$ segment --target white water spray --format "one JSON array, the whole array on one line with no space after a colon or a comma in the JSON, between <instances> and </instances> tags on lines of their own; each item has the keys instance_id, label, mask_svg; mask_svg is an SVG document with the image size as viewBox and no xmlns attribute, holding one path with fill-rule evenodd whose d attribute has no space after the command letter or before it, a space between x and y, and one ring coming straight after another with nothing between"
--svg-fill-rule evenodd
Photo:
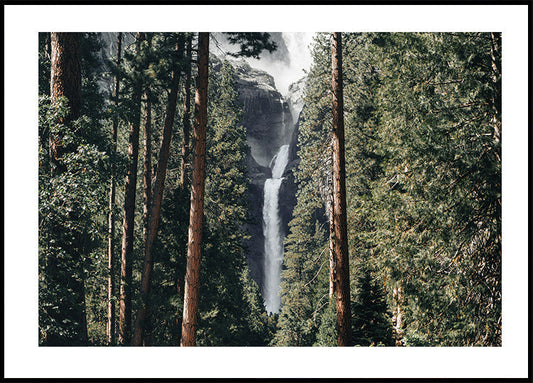
<instances>
[{"instance_id":1,"label":"white water spray","mask_svg":"<svg viewBox=\"0 0 533 383\"><path fill-rule=\"evenodd\" d=\"M290 145L283 145L271 161L272 177L265 181L264 192L263 221L263 230L265 241L265 248L264 269L265 273L264 284L264 297L266 310L270 313L275 313L279 312L281 298L279 293L280 289L281 273L284 249L283 244L283 236L281 230L281 221L279 213L279 192L283 178L283 174L287 165L289 157L289 149Z\"/></svg>"},{"instance_id":2,"label":"white water spray","mask_svg":"<svg viewBox=\"0 0 533 383\"><path fill-rule=\"evenodd\" d=\"M263 52L260 59L248 58L246 59L251 66L266 71L274 77L277 90L284 96L287 96L289 85L303 77L305 74L304 70L309 70L312 62L312 58L310 48L314 34L311 32L283 32L282 34L288 53L289 63L270 59L270 53Z\"/></svg>"},{"instance_id":3,"label":"white water spray","mask_svg":"<svg viewBox=\"0 0 533 383\"><path fill-rule=\"evenodd\" d=\"M294 128L294 121L298 119L299 110L295 110L295 105L290 104L291 122L287 124L285 120L285 102L282 97L280 103L282 107L281 116L282 127L277 136L279 147L277 153L272 159L269 165L272 171L272 177L265 180L264 191L263 216L264 254L264 275L262 288L266 311L270 313L279 313L281 304L280 287L284 248L283 244L284 236L279 209L279 194L285 169L288 164L291 140ZM309 47L314 33L297 33L283 32L282 36L286 46L289 60L271 60L266 52L260 60L246 59L252 67L264 70L273 76L275 81L277 90L283 95L288 95L288 86L302 78L311 65L312 59Z\"/></svg>"}]
</instances>

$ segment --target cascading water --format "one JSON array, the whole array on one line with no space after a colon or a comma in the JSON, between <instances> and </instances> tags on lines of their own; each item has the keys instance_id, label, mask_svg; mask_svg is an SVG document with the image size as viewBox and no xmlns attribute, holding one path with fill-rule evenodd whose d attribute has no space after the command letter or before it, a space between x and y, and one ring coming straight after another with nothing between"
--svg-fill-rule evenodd
<instances>
[{"instance_id":1,"label":"cascading water","mask_svg":"<svg viewBox=\"0 0 533 383\"><path fill-rule=\"evenodd\" d=\"M261 228L253 226L254 234L251 245L255 249L249 259L250 269L255 273L262 272L262 275L254 275L254 279L260 284L267 313L279 313L281 305L280 287L284 250L284 228L295 204L295 185L291 181L286 184L287 188L280 190L283 182L282 176L288 164L292 145L296 143L295 130L303 104L301 97L305 82L304 78L312 60L309 47L314 33L289 33L283 32L282 37L287 56L275 58L264 54L260 60L247 59L251 67L263 70L271 75L275 81L275 92L269 92L268 98L277 93L281 98L281 119L277 120L271 113L275 109L269 107L269 112L256 111L261 118L255 127L255 115L249 131L261 134L249 134L247 139L250 146L253 160L251 169L254 181L264 180L264 172L253 164L268 166L272 169L271 178L265 180L263 192L262 230L264 245L263 249L256 248L260 242L253 240L260 237ZM262 214L254 206L254 215ZM262 198L254 193L254 198ZM263 257L258 256L262 249ZM270 82L264 89L271 87Z\"/></svg>"},{"instance_id":2,"label":"cascading water","mask_svg":"<svg viewBox=\"0 0 533 383\"><path fill-rule=\"evenodd\" d=\"M290 145L282 145L277 153L273 158L270 165L272 170L272 178L266 179L264 189L263 222L263 230L265 241L265 249L264 268L265 272L264 285L264 299L267 312L271 313L275 313L279 312L280 306L280 297L279 293L284 249L283 244L283 236L281 230L281 222L279 212L279 192L283 178L283 174L287 165L289 157L289 149Z\"/></svg>"}]
</instances>

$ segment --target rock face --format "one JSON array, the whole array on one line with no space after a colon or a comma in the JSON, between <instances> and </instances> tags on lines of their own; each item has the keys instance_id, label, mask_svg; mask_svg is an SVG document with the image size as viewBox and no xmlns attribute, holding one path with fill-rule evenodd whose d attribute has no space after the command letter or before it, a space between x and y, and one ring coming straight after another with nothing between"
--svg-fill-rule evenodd
<instances>
[{"instance_id":1,"label":"rock face","mask_svg":"<svg viewBox=\"0 0 533 383\"><path fill-rule=\"evenodd\" d=\"M307 78L306 76L289 86L289 91L287 97L287 102L289 106L290 111L294 121L293 134L291 141L293 144L291 147L291 157L294 163L289 164L288 168L293 169L296 165L297 161L299 160L297 156L298 146L298 138L299 126L301 119L301 113L303 109L304 105L303 94Z\"/></svg>"},{"instance_id":2,"label":"rock face","mask_svg":"<svg viewBox=\"0 0 533 383\"><path fill-rule=\"evenodd\" d=\"M288 231L288 226L296 200L295 196L296 188L292 171L297 162L296 155L297 127L293 120L292 112L294 108L298 109L299 105L295 104L296 94L292 94L293 99L292 104L285 100L275 87L274 79L266 72L253 68L245 60L229 60L236 72L236 83L244 113L242 121L247 131L247 140L250 150L247 160L247 168L250 181L250 213L251 221L248 226L251 237L247 244L248 250L248 263L252 276L262 289L264 274L264 242L262 213L263 209L264 189L265 180L271 177L270 163L281 145L291 144L289 163L284 172L284 178L279 194L280 214L282 225L281 229L285 236Z\"/></svg>"},{"instance_id":3,"label":"rock face","mask_svg":"<svg viewBox=\"0 0 533 383\"><path fill-rule=\"evenodd\" d=\"M293 121L293 125L290 140L291 145L290 150L289 162L285 171L285 178L280 191L280 212L286 236L288 233L288 224L292 217L292 213L296 203L296 197L297 187L293 173L299 162L297 154L298 150L298 140L299 124L301 120L300 114L304 106L303 95L305 84L307 77L304 77L289 86L289 90L286 99L291 116Z\"/></svg>"},{"instance_id":4,"label":"rock face","mask_svg":"<svg viewBox=\"0 0 533 383\"><path fill-rule=\"evenodd\" d=\"M253 159L261 166L268 167L272 158L280 146L290 140L292 120L288 105L283 99L280 93L276 90L274 80L270 75L263 71L251 67L243 60L229 60L236 71L236 82L239 93L239 101L243 104L244 115L242 123L246 127L248 141Z\"/></svg>"},{"instance_id":5,"label":"rock face","mask_svg":"<svg viewBox=\"0 0 533 383\"><path fill-rule=\"evenodd\" d=\"M112 67L109 63L115 61L117 50L117 37L118 33L112 32L103 32L98 34L98 36L102 45L100 50L96 55L100 64L105 71L111 71ZM106 96L106 98L110 98L114 91L114 76L105 76L107 77L100 76L98 82L100 89ZM125 50L132 44L134 44L135 40L134 34L130 33L122 33L122 57L124 57Z\"/></svg>"},{"instance_id":6,"label":"rock face","mask_svg":"<svg viewBox=\"0 0 533 383\"><path fill-rule=\"evenodd\" d=\"M298 120L301 112L304 106L303 94L307 79L307 77L303 77L294 83L289 86L289 92L287 96L287 100L292 115L295 120Z\"/></svg>"}]
</instances>

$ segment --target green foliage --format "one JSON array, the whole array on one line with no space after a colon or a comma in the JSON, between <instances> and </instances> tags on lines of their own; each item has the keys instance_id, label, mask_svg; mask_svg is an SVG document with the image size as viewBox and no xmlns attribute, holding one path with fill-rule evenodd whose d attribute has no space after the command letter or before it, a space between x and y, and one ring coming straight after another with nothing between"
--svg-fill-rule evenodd
<instances>
[{"instance_id":1,"label":"green foliage","mask_svg":"<svg viewBox=\"0 0 533 383\"><path fill-rule=\"evenodd\" d=\"M231 44L239 45L239 52L235 54L233 53L228 53L232 56L237 57L248 57L259 58L260 53L264 50L271 52L275 51L277 47L276 43L270 40L270 33L252 32L227 32L228 39Z\"/></svg>"},{"instance_id":2,"label":"green foliage","mask_svg":"<svg viewBox=\"0 0 533 383\"><path fill-rule=\"evenodd\" d=\"M378 188L375 211L379 240L378 249L389 254L386 262L391 280L401 280L407 295L406 317L410 320L407 329L424 331L431 343L442 345L498 345L501 332L501 268L500 145L494 130L498 122L494 93L498 93L498 83L491 78L491 35L477 34L392 34L383 37L380 51L383 57L380 93L380 150L386 158L383 163L383 180L389 180L389 188Z\"/></svg>"},{"instance_id":3,"label":"green foliage","mask_svg":"<svg viewBox=\"0 0 533 383\"><path fill-rule=\"evenodd\" d=\"M310 346L314 344L321 312L328 303L328 286L327 282L328 270L328 250L324 230L312 216L310 210L302 210L306 208L299 198L294 211L294 217L290 224L291 231L286 240L286 251L284 257L284 267L281 286L282 304L278 322L278 330L273 341L273 345L284 346Z\"/></svg>"},{"instance_id":4,"label":"green foliage","mask_svg":"<svg viewBox=\"0 0 533 383\"><path fill-rule=\"evenodd\" d=\"M39 41L39 95L50 96L50 82L51 60L51 42L50 33L40 32L38 37Z\"/></svg>"},{"instance_id":5,"label":"green foliage","mask_svg":"<svg viewBox=\"0 0 533 383\"><path fill-rule=\"evenodd\" d=\"M352 344L358 346L375 346L379 345L390 346L394 346L393 335L393 331L384 293L376 281L372 279L372 275L369 271L365 270L357 282L358 290L354 301L351 306L352 316Z\"/></svg>"},{"instance_id":6,"label":"green foliage","mask_svg":"<svg viewBox=\"0 0 533 383\"><path fill-rule=\"evenodd\" d=\"M165 196L162 201L161 214L158 233L153 250L154 268L152 274L152 293L150 297L152 316L147 333L151 338L151 344L155 345L170 346L178 345L181 334L181 326L183 303L183 290L186 262L188 221L189 217L189 203L190 193L169 182Z\"/></svg>"},{"instance_id":7,"label":"green foliage","mask_svg":"<svg viewBox=\"0 0 533 383\"><path fill-rule=\"evenodd\" d=\"M42 97L40 108L40 131L48 131L55 136L60 137L59 144L72 147L72 143L77 142L76 150L65 154L60 158L59 163L64 170L60 172L51 172L47 151L41 149L39 159L40 166L39 201L39 264L40 270L39 287L39 303L40 341L44 344L83 344L84 318L82 314L85 310L82 294L86 274L94 270L91 257L99 257L92 251L97 247L99 235L103 230L101 219L93 213L101 210L105 203L103 198L106 181L108 157L95 145L86 142L79 133L91 128L91 121L85 116L76 121L69 127L57 122L68 113L65 99L60 99L57 103L50 105L47 98Z\"/></svg>"},{"instance_id":8,"label":"green foliage","mask_svg":"<svg viewBox=\"0 0 533 383\"><path fill-rule=\"evenodd\" d=\"M399 311L403 318L402 327L397 329L396 338L405 335L404 345L501 345L501 224L500 95L501 39L497 33L366 33L343 35L347 192L354 345L391 345L391 313ZM328 36L319 34L315 39L312 66L305 91L305 106L299 134L299 166L295 173L299 188L296 215L306 211L319 222L327 222L329 183L330 76ZM285 254L287 267L308 254L306 250L293 247ZM302 244L311 239L313 232L292 224L291 231ZM320 327L320 344L327 344L323 334L334 335ZM392 290L399 287L402 295L394 298Z\"/></svg>"},{"instance_id":9,"label":"green foliage","mask_svg":"<svg viewBox=\"0 0 533 383\"><path fill-rule=\"evenodd\" d=\"M246 264L244 242L249 237L243 228L248 219L247 193L248 181L246 175L245 159L248 150L245 129L240 125L241 109L238 104L233 70L227 62L219 65L215 62L210 69L207 141L206 183L204 209L204 225L197 338L197 346L219 346L238 345L261 346L267 344L273 333L275 324L267 317L258 285L250 278ZM152 344L165 345L178 345L181 330L181 321L187 245L187 229L189 221L190 191L169 181L163 201L160 228L154 250L153 291L158 291L152 295ZM168 168L179 167L181 140L175 137Z\"/></svg>"},{"instance_id":10,"label":"green foliage","mask_svg":"<svg viewBox=\"0 0 533 383\"><path fill-rule=\"evenodd\" d=\"M422 335L415 332L409 331L405 336L403 341L404 341L405 346L412 347L431 346L431 345L428 341L427 336L422 334Z\"/></svg>"},{"instance_id":11,"label":"green foliage","mask_svg":"<svg viewBox=\"0 0 533 383\"><path fill-rule=\"evenodd\" d=\"M254 282L245 272L246 266L243 244L248 237L242 228L248 219L246 166L245 159L248 150L245 129L239 123L241 116L240 108L237 103L238 95L235 88L233 67L227 62L223 62L219 73L211 71L209 95L210 104L208 110L206 183L205 198L205 215L202 264L197 341L198 345L264 345L265 341L266 316L258 298L256 286L248 286Z\"/></svg>"},{"instance_id":12,"label":"green foliage","mask_svg":"<svg viewBox=\"0 0 533 383\"><path fill-rule=\"evenodd\" d=\"M110 172L110 161L114 161L119 170L124 166L121 156L109 156L110 143L105 129L104 100L98 84L101 79L101 68L96 52L100 49L99 38L96 34L81 34L82 84L82 117L68 125L60 123L68 112L66 99L61 99L51 106L48 97L50 85L49 54L46 50L50 40L49 34L43 32L40 36L40 69L39 144L39 313L41 344L78 345L87 343L100 344L102 335L94 337L94 333L105 331L105 292L106 263L102 249L106 231L107 191ZM51 137L65 152L58 161L49 161L49 141Z\"/></svg>"},{"instance_id":13,"label":"green foliage","mask_svg":"<svg viewBox=\"0 0 533 383\"><path fill-rule=\"evenodd\" d=\"M336 326L337 322L335 303L333 300L328 305L326 310L322 314L320 319L320 323L314 346L319 346L332 347L337 346L337 330Z\"/></svg>"}]
</instances>

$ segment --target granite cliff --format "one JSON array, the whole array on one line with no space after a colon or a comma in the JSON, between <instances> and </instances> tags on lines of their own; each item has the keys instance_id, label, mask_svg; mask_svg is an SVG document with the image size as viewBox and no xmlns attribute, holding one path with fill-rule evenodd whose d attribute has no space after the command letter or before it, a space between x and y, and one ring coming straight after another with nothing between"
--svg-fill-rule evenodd
<instances>
[{"instance_id":1,"label":"granite cliff","mask_svg":"<svg viewBox=\"0 0 533 383\"><path fill-rule=\"evenodd\" d=\"M286 235L288 231L288 226L296 200L295 196L296 188L292 171L297 162L296 154L297 132L297 116L302 107L300 93L303 88L295 86L285 100L276 88L274 78L264 71L253 68L244 60L229 60L236 72L236 83L244 114L242 122L246 129L248 145L250 149L247 159L247 167L250 184L250 213L251 221L247 227L251 235L251 239L247 244L249 250L248 255L248 262L252 276L261 287L263 283L264 242L262 217L264 185L266 179L271 177L270 162L281 145L290 144L290 151L289 164L285 170L279 197L281 224L282 231Z\"/></svg>"}]
</instances>

